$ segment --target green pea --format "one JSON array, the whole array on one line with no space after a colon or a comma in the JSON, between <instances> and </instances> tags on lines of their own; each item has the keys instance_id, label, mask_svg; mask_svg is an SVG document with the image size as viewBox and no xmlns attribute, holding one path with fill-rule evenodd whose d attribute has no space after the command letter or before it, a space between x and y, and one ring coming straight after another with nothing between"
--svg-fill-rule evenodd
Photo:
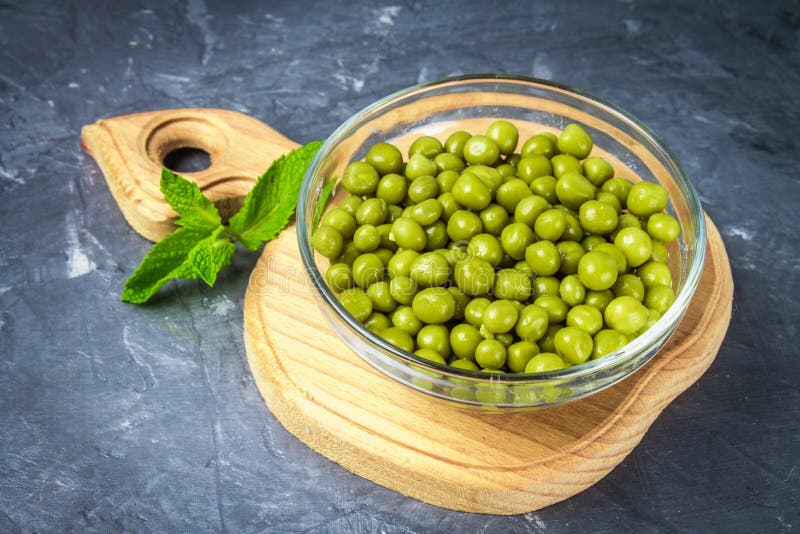
<instances>
[{"instance_id":1,"label":"green pea","mask_svg":"<svg viewBox=\"0 0 800 534\"><path fill-rule=\"evenodd\" d=\"M457 211L464 209L457 201L451 192L447 192L440 195L437 199L442 207L442 213L441 218L445 221L449 221L450 217Z\"/></svg>"},{"instance_id":2,"label":"green pea","mask_svg":"<svg viewBox=\"0 0 800 534\"><path fill-rule=\"evenodd\" d=\"M398 148L391 144L383 142L379 142L372 146L367 153L365 157L365 161L376 169L380 175L384 175L401 172L403 167L403 159L402 154Z\"/></svg>"},{"instance_id":3,"label":"green pea","mask_svg":"<svg viewBox=\"0 0 800 534\"><path fill-rule=\"evenodd\" d=\"M462 291L456 286L451 286L447 288L454 300L456 305L453 317L454 320L463 320L464 318L465 310L472 298Z\"/></svg>"},{"instance_id":4,"label":"green pea","mask_svg":"<svg viewBox=\"0 0 800 534\"><path fill-rule=\"evenodd\" d=\"M422 287L442 286L449 280L451 272L450 265L442 255L435 252L427 252L417 257L411 265L409 277Z\"/></svg>"},{"instance_id":5,"label":"green pea","mask_svg":"<svg viewBox=\"0 0 800 534\"><path fill-rule=\"evenodd\" d=\"M505 346L499 341L492 339L485 339L478 344L475 351L475 359L478 365L487 369L501 369L505 364L507 354Z\"/></svg>"},{"instance_id":6,"label":"green pea","mask_svg":"<svg viewBox=\"0 0 800 534\"><path fill-rule=\"evenodd\" d=\"M428 158L421 154L414 154L410 156L405 168L405 176L412 181L423 176L434 176L438 173L438 168L433 160Z\"/></svg>"},{"instance_id":7,"label":"green pea","mask_svg":"<svg viewBox=\"0 0 800 534\"><path fill-rule=\"evenodd\" d=\"M561 257L557 247L550 241L544 241L536 242L528 246L525 253L525 262L536 272L537 276L549 276L557 273L561 264Z\"/></svg>"},{"instance_id":8,"label":"green pea","mask_svg":"<svg viewBox=\"0 0 800 534\"><path fill-rule=\"evenodd\" d=\"M408 277L410 273L411 264L420 255L416 250L402 249L397 251L387 265L387 271L390 277L394 277L403 276Z\"/></svg>"},{"instance_id":9,"label":"green pea","mask_svg":"<svg viewBox=\"0 0 800 534\"><path fill-rule=\"evenodd\" d=\"M552 176L542 176L537 178L536 178L530 183L530 187L533 193L544 198L548 203L553 204L557 203L559 201L556 192L557 179Z\"/></svg>"},{"instance_id":10,"label":"green pea","mask_svg":"<svg viewBox=\"0 0 800 534\"><path fill-rule=\"evenodd\" d=\"M340 207L346 211L352 216L354 217L357 210L359 206L363 203L363 199L359 196L354 195L350 195L344 199L340 205Z\"/></svg>"},{"instance_id":11,"label":"green pea","mask_svg":"<svg viewBox=\"0 0 800 534\"><path fill-rule=\"evenodd\" d=\"M375 198L368 198L359 207L356 212L355 218L359 225L369 224L377 226L385 222L388 212L387 204L383 199Z\"/></svg>"},{"instance_id":12,"label":"green pea","mask_svg":"<svg viewBox=\"0 0 800 534\"><path fill-rule=\"evenodd\" d=\"M518 373L524 371L527 364L540 350L537 344L530 341L524 340L511 344L507 349L507 357L506 364L510 371Z\"/></svg>"},{"instance_id":13,"label":"green pea","mask_svg":"<svg viewBox=\"0 0 800 534\"><path fill-rule=\"evenodd\" d=\"M365 224L365 225L358 227L353 237L353 243L360 252L371 252L378 248L381 242L381 237L376 227L370 224Z\"/></svg>"},{"instance_id":14,"label":"green pea","mask_svg":"<svg viewBox=\"0 0 800 534\"><path fill-rule=\"evenodd\" d=\"M623 178L611 178L603 183L601 187L601 191L613 194L619 201L622 207L626 207L627 198L633 184L630 180Z\"/></svg>"},{"instance_id":15,"label":"green pea","mask_svg":"<svg viewBox=\"0 0 800 534\"><path fill-rule=\"evenodd\" d=\"M406 197L408 186L408 182L406 178L396 173L391 173L383 176L379 181L376 192L376 197L383 200L388 204L400 204Z\"/></svg>"},{"instance_id":16,"label":"green pea","mask_svg":"<svg viewBox=\"0 0 800 534\"><path fill-rule=\"evenodd\" d=\"M471 138L471 134L465 131L461 130L455 132L448 137L445 142L445 147L446 151L458 157L463 159L464 148L467 142Z\"/></svg>"},{"instance_id":17,"label":"green pea","mask_svg":"<svg viewBox=\"0 0 800 534\"><path fill-rule=\"evenodd\" d=\"M542 373L567 368L568 364L557 354L550 352L541 352L530 359L525 368L525 373Z\"/></svg>"},{"instance_id":18,"label":"green pea","mask_svg":"<svg viewBox=\"0 0 800 534\"><path fill-rule=\"evenodd\" d=\"M604 312L605 321L608 326L626 335L630 335L635 333L643 327L648 317L648 310L644 305L633 297L629 296L615 297L607 306Z\"/></svg>"},{"instance_id":19,"label":"green pea","mask_svg":"<svg viewBox=\"0 0 800 534\"><path fill-rule=\"evenodd\" d=\"M627 271L627 258L617 247L610 243L600 243L593 248L592 251L603 253L611 257L615 260L617 267L617 274L620 275Z\"/></svg>"},{"instance_id":20,"label":"green pea","mask_svg":"<svg viewBox=\"0 0 800 534\"><path fill-rule=\"evenodd\" d=\"M483 316L485 309L490 303L489 299L482 297L473 299L467 306L464 315L465 320L471 325L478 327L482 326Z\"/></svg>"},{"instance_id":21,"label":"green pea","mask_svg":"<svg viewBox=\"0 0 800 534\"><path fill-rule=\"evenodd\" d=\"M364 321L364 325L371 331L378 334L384 330L392 326L390 319L382 313L378 312L374 312Z\"/></svg>"},{"instance_id":22,"label":"green pea","mask_svg":"<svg viewBox=\"0 0 800 534\"><path fill-rule=\"evenodd\" d=\"M488 294L494 286L495 273L491 264L487 261L483 259L475 257L468 257L468 259L458 262L455 266L453 272L455 281L458 288L462 290L465 294L475 296Z\"/></svg>"},{"instance_id":23,"label":"green pea","mask_svg":"<svg viewBox=\"0 0 800 534\"><path fill-rule=\"evenodd\" d=\"M338 207L330 210L323 216L320 222L320 226L328 226L337 229L344 240L348 240L352 238L357 227L356 219L352 215L342 208Z\"/></svg>"},{"instance_id":24,"label":"green pea","mask_svg":"<svg viewBox=\"0 0 800 534\"><path fill-rule=\"evenodd\" d=\"M483 229L482 223L478 215L468 210L459 210L452 214L447 223L447 233L451 240L458 241L467 241L476 235L481 233Z\"/></svg>"},{"instance_id":25,"label":"green pea","mask_svg":"<svg viewBox=\"0 0 800 534\"><path fill-rule=\"evenodd\" d=\"M483 233L475 236L470 239L467 249L468 255L474 257L485 260L494 267L499 266L503 258L503 249L498 239L492 235L487 233Z\"/></svg>"},{"instance_id":26,"label":"green pea","mask_svg":"<svg viewBox=\"0 0 800 534\"><path fill-rule=\"evenodd\" d=\"M568 306L560 297L553 295L541 295L534 300L533 304L538 306L546 310L548 314L550 325L560 323L564 321L568 312Z\"/></svg>"},{"instance_id":27,"label":"green pea","mask_svg":"<svg viewBox=\"0 0 800 534\"><path fill-rule=\"evenodd\" d=\"M559 270L562 274L571 275L577 273L578 265L580 260L586 252L580 243L573 241L561 241L556 245L561 259Z\"/></svg>"},{"instance_id":28,"label":"green pea","mask_svg":"<svg viewBox=\"0 0 800 534\"><path fill-rule=\"evenodd\" d=\"M532 281L535 298L544 295L551 295L558 296L560 288L560 280L551 276L538 276Z\"/></svg>"},{"instance_id":29,"label":"green pea","mask_svg":"<svg viewBox=\"0 0 800 534\"><path fill-rule=\"evenodd\" d=\"M550 203L542 197L536 194L522 198L517 204L514 213L514 220L519 223L523 223L532 228L533 228L536 219L545 211L551 208Z\"/></svg>"},{"instance_id":30,"label":"green pea","mask_svg":"<svg viewBox=\"0 0 800 534\"><path fill-rule=\"evenodd\" d=\"M330 259L338 257L342 251L344 241L340 232L334 228L329 226L320 226L312 235L311 244L314 249L322 255Z\"/></svg>"},{"instance_id":31,"label":"green pea","mask_svg":"<svg viewBox=\"0 0 800 534\"><path fill-rule=\"evenodd\" d=\"M488 206L492 198L490 190L478 176L470 173L464 173L457 179L452 188L452 193L459 204L473 210L481 210Z\"/></svg>"},{"instance_id":32,"label":"green pea","mask_svg":"<svg viewBox=\"0 0 800 534\"><path fill-rule=\"evenodd\" d=\"M564 277L561 281L559 289L559 296L570 306L578 306L584 301L586 294L586 288L575 274L571 274Z\"/></svg>"},{"instance_id":33,"label":"green pea","mask_svg":"<svg viewBox=\"0 0 800 534\"><path fill-rule=\"evenodd\" d=\"M492 123L488 128L486 132L486 136L496 143L499 149L500 154L509 155L513 153L517 145L519 136L517 128L509 121L499 120Z\"/></svg>"},{"instance_id":34,"label":"green pea","mask_svg":"<svg viewBox=\"0 0 800 534\"><path fill-rule=\"evenodd\" d=\"M518 312L517 307L507 300L497 300L490 303L483 311L483 326L490 332L494 334L509 332L515 326L518 316Z\"/></svg>"},{"instance_id":35,"label":"green pea","mask_svg":"<svg viewBox=\"0 0 800 534\"><path fill-rule=\"evenodd\" d=\"M367 288L366 293L373 303L373 309L383 313L388 313L392 311L397 307L397 303L392 296L389 287L389 282L383 281L379 281L372 284Z\"/></svg>"},{"instance_id":36,"label":"green pea","mask_svg":"<svg viewBox=\"0 0 800 534\"><path fill-rule=\"evenodd\" d=\"M602 236L596 235L587 235L581 242L583 248L587 251L591 251L595 246L603 243L607 243L606 239Z\"/></svg>"},{"instance_id":37,"label":"green pea","mask_svg":"<svg viewBox=\"0 0 800 534\"><path fill-rule=\"evenodd\" d=\"M631 227L629 228L624 228L618 232L614 240L614 244L625 256L630 267L637 267L649 260L652 252L652 241L649 235L641 229Z\"/></svg>"},{"instance_id":38,"label":"green pea","mask_svg":"<svg viewBox=\"0 0 800 534\"><path fill-rule=\"evenodd\" d=\"M389 283L389 291L393 299L398 303L404 305L409 305L413 302L413 297L418 293L419 289L417 283L408 276L397 276L392 278Z\"/></svg>"},{"instance_id":39,"label":"green pea","mask_svg":"<svg viewBox=\"0 0 800 534\"><path fill-rule=\"evenodd\" d=\"M405 305L401 305L396 308L394 312L391 313L390 318L394 326L407 332L411 335L416 335L422 327L423 325L419 318L415 314L411 306Z\"/></svg>"},{"instance_id":40,"label":"green pea","mask_svg":"<svg viewBox=\"0 0 800 534\"><path fill-rule=\"evenodd\" d=\"M391 344L407 352L412 352L414 349L414 343L410 333L405 330L395 326L385 329L378 334L385 340Z\"/></svg>"},{"instance_id":41,"label":"green pea","mask_svg":"<svg viewBox=\"0 0 800 534\"><path fill-rule=\"evenodd\" d=\"M446 360L443 356L432 349L426 348L420 348L414 352L415 355L430 361L443 365L447 364Z\"/></svg>"},{"instance_id":42,"label":"green pea","mask_svg":"<svg viewBox=\"0 0 800 534\"><path fill-rule=\"evenodd\" d=\"M381 259L376 255L372 253L367 253L361 255L354 260L352 269L354 280L359 287L366 288L372 284L381 280L384 273L384 265Z\"/></svg>"},{"instance_id":43,"label":"green pea","mask_svg":"<svg viewBox=\"0 0 800 534\"><path fill-rule=\"evenodd\" d=\"M578 264L578 276L580 281L586 288L597 291L609 289L616 282L618 274L617 269L617 262L609 255L597 251L596 248L582 256Z\"/></svg>"},{"instance_id":44,"label":"green pea","mask_svg":"<svg viewBox=\"0 0 800 534\"><path fill-rule=\"evenodd\" d=\"M538 134L529 138L524 144L521 150L521 156L540 155L550 158L555 155L557 150L554 142L548 137L544 135Z\"/></svg>"},{"instance_id":45,"label":"green pea","mask_svg":"<svg viewBox=\"0 0 800 534\"><path fill-rule=\"evenodd\" d=\"M371 299L360 288L353 288L342 291L337 298L344 308L355 318L361 322L365 321L373 311L373 305Z\"/></svg>"},{"instance_id":46,"label":"green pea","mask_svg":"<svg viewBox=\"0 0 800 534\"><path fill-rule=\"evenodd\" d=\"M485 232L496 236L501 234L502 230L509 224L509 214L503 207L497 204L491 204L479 212L479 216Z\"/></svg>"},{"instance_id":47,"label":"green pea","mask_svg":"<svg viewBox=\"0 0 800 534\"><path fill-rule=\"evenodd\" d=\"M567 314L566 323L568 326L580 328L590 335L593 335L603 328L604 321L602 313L594 306L583 304L572 307Z\"/></svg>"},{"instance_id":48,"label":"green pea","mask_svg":"<svg viewBox=\"0 0 800 534\"><path fill-rule=\"evenodd\" d=\"M662 243L653 239L653 247L651 255L651 261L662 263L668 263L669 259L669 252L666 246Z\"/></svg>"},{"instance_id":49,"label":"green pea","mask_svg":"<svg viewBox=\"0 0 800 534\"><path fill-rule=\"evenodd\" d=\"M437 198L439 194L439 185L435 178L431 175L423 175L416 178L414 178L408 188L407 197L408 200L413 203L419 203L427 199Z\"/></svg>"},{"instance_id":50,"label":"green pea","mask_svg":"<svg viewBox=\"0 0 800 534\"><path fill-rule=\"evenodd\" d=\"M376 226L376 230L380 238L379 248L384 248L388 249L393 252L396 252L398 247L395 242L391 240L391 234L392 226L391 222Z\"/></svg>"},{"instance_id":51,"label":"green pea","mask_svg":"<svg viewBox=\"0 0 800 534\"><path fill-rule=\"evenodd\" d=\"M563 175L574 172L580 174L583 172L583 168L579 160L570 154L558 154L550 159L553 170L552 175L557 179L561 178Z\"/></svg>"},{"instance_id":52,"label":"green pea","mask_svg":"<svg viewBox=\"0 0 800 534\"><path fill-rule=\"evenodd\" d=\"M502 250L512 258L516 260L520 260L525 258L527 248L536 241L536 236L529 226L520 222L516 222L507 225L502 231L500 239Z\"/></svg>"},{"instance_id":53,"label":"green pea","mask_svg":"<svg viewBox=\"0 0 800 534\"><path fill-rule=\"evenodd\" d=\"M515 269L502 269L495 274L494 295L496 298L520 301L526 301L531 295L532 291L531 280L526 274Z\"/></svg>"},{"instance_id":54,"label":"green pea","mask_svg":"<svg viewBox=\"0 0 800 534\"><path fill-rule=\"evenodd\" d=\"M517 166L517 176L527 184L532 184L534 180L543 177L552 176L553 172L553 168L550 160L546 157L542 155L529 155L521 158Z\"/></svg>"},{"instance_id":55,"label":"green pea","mask_svg":"<svg viewBox=\"0 0 800 534\"><path fill-rule=\"evenodd\" d=\"M412 308L414 313L421 322L428 324L439 324L444 323L451 319L455 312L455 300L446 288L438 287L429 287L421 290L414 298L412 302Z\"/></svg>"},{"instance_id":56,"label":"green pea","mask_svg":"<svg viewBox=\"0 0 800 534\"><path fill-rule=\"evenodd\" d=\"M576 365L583 363L588 360L592 353L593 345L593 340L589 333L577 327L568 326L559 330L556 334L554 340L556 351L565 361L571 364Z\"/></svg>"},{"instance_id":57,"label":"green pea","mask_svg":"<svg viewBox=\"0 0 800 534\"><path fill-rule=\"evenodd\" d=\"M647 320L642 328L632 336L636 337L643 334L657 322L661 317L661 313L655 309L649 308L648 311L648 316Z\"/></svg>"},{"instance_id":58,"label":"green pea","mask_svg":"<svg viewBox=\"0 0 800 534\"><path fill-rule=\"evenodd\" d=\"M676 239L680 232L680 227L676 218L668 214L662 213L655 213L648 218L647 225L647 231L653 239L656 239L662 242L670 242Z\"/></svg>"},{"instance_id":59,"label":"green pea","mask_svg":"<svg viewBox=\"0 0 800 534\"><path fill-rule=\"evenodd\" d=\"M631 274L621 274L611 289L616 297L623 296L631 296L635 298L639 301L643 301L645 294L645 288L641 280L638 276Z\"/></svg>"},{"instance_id":60,"label":"green pea","mask_svg":"<svg viewBox=\"0 0 800 534\"><path fill-rule=\"evenodd\" d=\"M590 305L598 309L599 311L604 312L607 306L614 298L613 292L609 289L600 291L588 290L584 302L586 305Z\"/></svg>"},{"instance_id":61,"label":"green pea","mask_svg":"<svg viewBox=\"0 0 800 534\"><path fill-rule=\"evenodd\" d=\"M458 369L474 371L479 371L480 368L478 366L473 360L458 358L453 360L448 364L452 367ZM469 391L467 388L460 388L464 390ZM454 392L451 390L451 394Z\"/></svg>"},{"instance_id":62,"label":"green pea","mask_svg":"<svg viewBox=\"0 0 800 534\"><path fill-rule=\"evenodd\" d=\"M430 251L442 248L446 246L449 240L446 229L446 224L440 220L434 221L434 223L424 227L425 232L427 237L426 242L426 250Z\"/></svg>"},{"instance_id":63,"label":"green pea","mask_svg":"<svg viewBox=\"0 0 800 534\"><path fill-rule=\"evenodd\" d=\"M437 174L435 178L439 187L440 193L450 193L455 182L460 176L460 172L450 170L446 170Z\"/></svg>"},{"instance_id":64,"label":"green pea","mask_svg":"<svg viewBox=\"0 0 800 534\"><path fill-rule=\"evenodd\" d=\"M417 251L423 251L426 245L427 237L425 231L418 223L409 218L402 217L394 221L390 238L400 247Z\"/></svg>"},{"instance_id":65,"label":"green pea","mask_svg":"<svg viewBox=\"0 0 800 534\"><path fill-rule=\"evenodd\" d=\"M639 267L637 274L646 289L655 285L663 285L671 287L672 283L671 273L669 267L664 263L649 261Z\"/></svg>"},{"instance_id":66,"label":"green pea","mask_svg":"<svg viewBox=\"0 0 800 534\"><path fill-rule=\"evenodd\" d=\"M506 181L511 178L516 178L516 167L509 163L503 163L495 167L498 172Z\"/></svg>"},{"instance_id":67,"label":"green pea","mask_svg":"<svg viewBox=\"0 0 800 534\"><path fill-rule=\"evenodd\" d=\"M382 262L384 266L387 266L394 254L394 251L389 249L383 248L377 248L373 252Z\"/></svg>"},{"instance_id":68,"label":"green pea","mask_svg":"<svg viewBox=\"0 0 800 534\"><path fill-rule=\"evenodd\" d=\"M589 180L577 172L570 172L562 175L558 180L556 184L556 194L560 202L565 206L571 209L579 209L584 202L594 199L595 192L595 188Z\"/></svg>"},{"instance_id":69,"label":"green pea","mask_svg":"<svg viewBox=\"0 0 800 534\"><path fill-rule=\"evenodd\" d=\"M337 292L340 292L355 286L352 273L351 267L344 263L332 263L325 273L326 281L330 288Z\"/></svg>"},{"instance_id":70,"label":"green pea","mask_svg":"<svg viewBox=\"0 0 800 534\"><path fill-rule=\"evenodd\" d=\"M379 180L379 173L373 166L365 162L351 162L345 169L342 176L342 185L344 189L354 195L372 195L376 190Z\"/></svg>"},{"instance_id":71,"label":"green pea","mask_svg":"<svg viewBox=\"0 0 800 534\"><path fill-rule=\"evenodd\" d=\"M520 310L518 320L515 327L515 331L521 339L531 341L537 341L542 338L545 334L549 325L549 314L547 310L539 306L533 304L524 307Z\"/></svg>"},{"instance_id":72,"label":"green pea","mask_svg":"<svg viewBox=\"0 0 800 534\"><path fill-rule=\"evenodd\" d=\"M614 170L612 166L608 161L601 157L588 157L582 162L584 174L589 181L597 187L601 187L604 182L614 177Z\"/></svg>"},{"instance_id":73,"label":"green pea","mask_svg":"<svg viewBox=\"0 0 800 534\"><path fill-rule=\"evenodd\" d=\"M466 166L463 160L452 154L445 152L435 156L434 160L440 172L437 176L437 182L439 175L446 171L460 173ZM440 182L440 190L441 188L441 180Z\"/></svg>"},{"instance_id":74,"label":"green pea","mask_svg":"<svg viewBox=\"0 0 800 534\"><path fill-rule=\"evenodd\" d=\"M427 158L432 159L443 152L444 148L441 142L437 138L430 136L420 136L413 142L409 148L409 158L415 154L421 154Z\"/></svg>"},{"instance_id":75,"label":"green pea","mask_svg":"<svg viewBox=\"0 0 800 534\"><path fill-rule=\"evenodd\" d=\"M556 209L548 209L538 216L534 224L534 230L536 234L540 239L552 241L557 241L562 235L566 227L566 219L563 211Z\"/></svg>"},{"instance_id":76,"label":"green pea","mask_svg":"<svg viewBox=\"0 0 800 534\"><path fill-rule=\"evenodd\" d=\"M484 339L477 328L469 324L461 323L451 329L449 337L450 346L453 354L460 359L465 359L474 361L475 357L475 351L479 343Z\"/></svg>"},{"instance_id":77,"label":"green pea","mask_svg":"<svg viewBox=\"0 0 800 534\"><path fill-rule=\"evenodd\" d=\"M556 349L554 340L556 333L563 327L556 324L551 324L547 329L545 334L537 343L539 346L541 351L545 353L555 353Z\"/></svg>"},{"instance_id":78,"label":"green pea","mask_svg":"<svg viewBox=\"0 0 800 534\"><path fill-rule=\"evenodd\" d=\"M429 349L434 351L444 358L450 358L451 350L448 329L442 325L426 325L417 333L417 347L420 349Z\"/></svg>"},{"instance_id":79,"label":"green pea","mask_svg":"<svg viewBox=\"0 0 800 534\"><path fill-rule=\"evenodd\" d=\"M337 263L344 263L352 267L353 261L362 253L357 248L354 243L348 242L343 248L340 255L333 261Z\"/></svg>"},{"instance_id":80,"label":"green pea","mask_svg":"<svg viewBox=\"0 0 800 534\"><path fill-rule=\"evenodd\" d=\"M663 210L666 206L668 201L668 195L666 189L661 185L648 182L639 182L632 186L627 198L627 208L633 214L642 217L648 217Z\"/></svg>"},{"instance_id":81,"label":"green pea","mask_svg":"<svg viewBox=\"0 0 800 534\"><path fill-rule=\"evenodd\" d=\"M594 336L594 345L591 359L597 359L623 348L628 342L627 337L621 332L611 329L606 329L598 331Z\"/></svg>"},{"instance_id":82,"label":"green pea","mask_svg":"<svg viewBox=\"0 0 800 534\"><path fill-rule=\"evenodd\" d=\"M465 144L463 148L463 158L469 163L473 165L492 165L498 158L500 154L500 150L496 142L484 135L473 135Z\"/></svg>"},{"instance_id":83,"label":"green pea","mask_svg":"<svg viewBox=\"0 0 800 534\"><path fill-rule=\"evenodd\" d=\"M587 157L593 148L593 143L589 134L580 125L573 123L569 123L563 130L558 138L557 146L559 151L564 154L569 154L578 159L583 159Z\"/></svg>"},{"instance_id":84,"label":"green pea","mask_svg":"<svg viewBox=\"0 0 800 534\"><path fill-rule=\"evenodd\" d=\"M618 217L622 210L621 204L618 198L614 195L610 193L602 191L596 191L595 196L595 200L605 203L612 207L614 210Z\"/></svg>"},{"instance_id":85,"label":"green pea","mask_svg":"<svg viewBox=\"0 0 800 534\"><path fill-rule=\"evenodd\" d=\"M403 216L403 209L400 205L390 204L387 207L387 216L384 224L391 224L397 219Z\"/></svg>"},{"instance_id":86,"label":"green pea","mask_svg":"<svg viewBox=\"0 0 800 534\"><path fill-rule=\"evenodd\" d=\"M618 221L617 210L611 205L598 200L589 200L580 205L579 218L582 227L589 233L602 235L610 233L617 227ZM617 198L612 196L615 200Z\"/></svg>"},{"instance_id":87,"label":"green pea","mask_svg":"<svg viewBox=\"0 0 800 534\"><path fill-rule=\"evenodd\" d=\"M656 284L647 288L643 302L646 307L655 310L660 314L664 314L674 301L675 297L674 291L668 285Z\"/></svg>"}]
</instances>

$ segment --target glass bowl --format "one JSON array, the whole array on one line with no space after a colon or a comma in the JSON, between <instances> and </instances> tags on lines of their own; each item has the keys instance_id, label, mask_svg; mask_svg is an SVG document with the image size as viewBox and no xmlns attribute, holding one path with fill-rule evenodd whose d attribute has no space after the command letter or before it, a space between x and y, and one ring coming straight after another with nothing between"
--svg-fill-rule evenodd
<instances>
[{"instance_id":1,"label":"glass bowl","mask_svg":"<svg viewBox=\"0 0 800 534\"><path fill-rule=\"evenodd\" d=\"M646 126L619 108L577 89L538 79L500 75L477 75L452 78L408 88L375 102L342 124L324 143L305 174L300 193L296 222L300 253L320 309L342 340L360 357L381 372L412 389L472 409L507 411L547 407L582 398L619 382L650 360L674 332L689 304L702 274L706 247L706 229L702 209L696 193L673 155ZM545 130L556 132L572 121L581 124L595 141L592 155L604 155L614 166L616 176L661 183L671 195L667 211L678 219L682 231L678 241L670 245L670 266L676 291L676 301L652 327L617 352L566 369L536 374L492 374L462 370L434 363L389 344L349 314L328 287L323 276L329 262L309 246L316 212L326 206L318 206L323 184L341 175L348 162L363 159L370 146L381 141L393 142L403 150L419 135L433 135L443 141L451 132L461 129L480 134L497 118L512 121L520 130L520 145L528 136ZM341 191L326 207L334 206L347 194Z\"/></svg>"}]
</instances>

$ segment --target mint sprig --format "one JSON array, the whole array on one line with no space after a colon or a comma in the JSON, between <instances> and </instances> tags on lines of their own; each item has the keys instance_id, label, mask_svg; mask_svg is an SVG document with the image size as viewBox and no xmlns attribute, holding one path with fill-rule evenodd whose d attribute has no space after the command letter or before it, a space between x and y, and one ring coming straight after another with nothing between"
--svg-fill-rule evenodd
<instances>
[{"instance_id":1,"label":"mint sprig","mask_svg":"<svg viewBox=\"0 0 800 534\"><path fill-rule=\"evenodd\" d=\"M178 278L189 279L202 279L208 286L213 286L220 271L231 263L237 249L237 241L250 250L256 250L265 242L275 238L288 223L295 209L300 187L304 173L322 142L312 142L295 150L276 160L258 180L246 197L242 208L230 219L229 224L223 224L217 208L202 192L196 184L165 168L162 172L160 187L165 199L178 214L177 229L152 247L139 266L125 283L121 299L133 303L144 303L170 280Z\"/></svg>"}]
</instances>

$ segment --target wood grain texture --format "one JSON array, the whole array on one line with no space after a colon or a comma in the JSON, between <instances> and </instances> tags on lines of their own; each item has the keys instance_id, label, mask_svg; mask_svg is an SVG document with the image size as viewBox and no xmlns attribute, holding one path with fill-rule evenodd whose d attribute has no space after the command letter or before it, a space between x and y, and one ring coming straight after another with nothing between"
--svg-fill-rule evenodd
<instances>
[{"instance_id":1,"label":"wood grain texture","mask_svg":"<svg viewBox=\"0 0 800 534\"><path fill-rule=\"evenodd\" d=\"M198 148L210 154L211 166L201 171L181 174L197 183L206 195L218 205L223 217L231 215L240 204L242 198L252 187L257 177L267 170L271 162L298 145L264 123L245 114L227 110L186 108L145 112L104 119L83 127L81 134L82 147L98 162L113 195L128 222L138 233L155 242L173 231L176 214L165 202L158 186L164 159L170 152L180 148Z\"/></svg>"},{"instance_id":2,"label":"wood grain texture","mask_svg":"<svg viewBox=\"0 0 800 534\"><path fill-rule=\"evenodd\" d=\"M315 450L354 473L413 498L453 510L497 514L515 514L535 510L567 498L591 486L616 466L635 446L664 407L699 378L715 358L730 321L733 287L728 259L717 228L708 220L708 255L701 283L679 328L657 356L625 381L585 399L550 409L527 413L487 414L452 406L410 389L379 373L353 353L330 328L318 309L300 260L293 226L266 247L251 278L245 300L244 318L247 355L254 378L271 411L290 432Z\"/></svg>"}]
</instances>

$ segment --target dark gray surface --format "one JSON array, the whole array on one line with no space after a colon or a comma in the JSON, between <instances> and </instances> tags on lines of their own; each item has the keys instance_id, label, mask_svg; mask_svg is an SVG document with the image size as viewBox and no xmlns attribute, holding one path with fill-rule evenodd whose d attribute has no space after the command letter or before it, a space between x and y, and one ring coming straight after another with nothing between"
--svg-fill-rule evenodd
<instances>
[{"instance_id":1,"label":"dark gray surface","mask_svg":"<svg viewBox=\"0 0 800 534\"><path fill-rule=\"evenodd\" d=\"M0 493L0 531L75 531L556 532L787 531L800 528L800 368L797 336L800 240L796 229L800 197L797 160L800 149L800 6L797 2L573 3L409 2L378 8L367 2L216 2L12 2L0 3ZM266 408L250 376L242 341L242 298L255 254L241 254L212 289L193 282L172 285L152 305L137 307L119 303L120 287L150 246L125 223L93 161L78 149L79 127L99 118L158 108L196 106L230 108L254 115L300 143L322 138L362 106L405 86L450 75L486 71L531 75L574 85L622 106L653 128L676 153L722 233L731 258L736 288L732 326L711 370L666 409L631 455L595 486L557 506L512 518L457 513L422 504L357 477L305 447L283 429Z\"/></svg>"}]
</instances>

